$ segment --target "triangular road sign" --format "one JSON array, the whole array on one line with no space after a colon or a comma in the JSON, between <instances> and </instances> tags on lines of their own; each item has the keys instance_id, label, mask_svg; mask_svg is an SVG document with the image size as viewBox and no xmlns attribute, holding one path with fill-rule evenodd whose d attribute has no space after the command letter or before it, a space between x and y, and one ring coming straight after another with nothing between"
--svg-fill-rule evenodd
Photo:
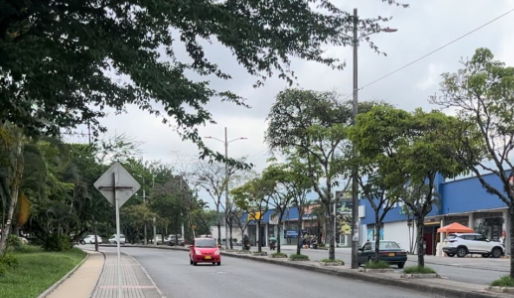
<instances>
[{"instance_id":1,"label":"triangular road sign","mask_svg":"<svg viewBox=\"0 0 514 298\"><path fill-rule=\"evenodd\" d=\"M116 190L116 195L119 201L119 208L132 196L140 189L140 185L130 174L127 170L122 167L122 165L116 162L93 184L111 204L115 205L114 198L114 189ZM115 187L113 190L113 178L114 180L113 173L115 177Z\"/></svg>"}]
</instances>

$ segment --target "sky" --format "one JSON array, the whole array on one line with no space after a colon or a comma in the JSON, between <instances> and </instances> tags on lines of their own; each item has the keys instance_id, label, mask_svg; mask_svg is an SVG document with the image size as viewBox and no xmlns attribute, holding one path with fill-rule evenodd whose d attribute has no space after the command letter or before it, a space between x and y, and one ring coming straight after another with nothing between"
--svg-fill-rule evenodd
<instances>
[{"instance_id":1,"label":"sky","mask_svg":"<svg viewBox=\"0 0 514 298\"><path fill-rule=\"evenodd\" d=\"M359 86L363 86L393 71L488 22L514 8L514 2L506 0L403 0L402 3L409 4L409 8L393 6L378 0L332 0L336 7L351 12L356 7L363 18L384 17L394 17L385 25L399 30L394 33L382 33L371 36L372 41L388 56L378 55L363 42L359 50ZM226 81L211 78L210 86L217 90L230 90L246 99L249 109L230 103L213 100L206 105L217 124L210 124L200 128L201 135L224 139L224 127L228 128L229 139L244 137L248 139L232 142L229 147L229 156L235 158L246 156L258 172L264 168L269 154L264 138L266 127L266 117L277 93L289 87L286 82L276 77L267 80L264 86L256 89L251 86L257 79L249 75L237 62L230 51L215 41L206 45L207 58L218 64L226 72L232 75L233 79ZM460 61L464 58L470 58L478 47L488 47L498 60L514 67L514 40L513 36L514 12L412 65L359 91L359 100L383 100L399 108L411 111L419 107L428 110L439 107L429 105L427 98L437 93L442 72L456 72L461 66ZM195 144L183 140L173 129L163 124L159 119L140 110L134 106L128 106L126 114L118 115L111 114L100 122L109 129L108 134L124 134L141 142L140 149L144 160L158 160L173 165L183 164L185 160L195 160L199 154ZM321 91L335 91L341 95L341 99L351 99L352 77L352 49L348 47L336 47L326 46L326 55L344 60L348 66L340 72L317 63L294 59L292 68L299 79L295 82L300 88ZM213 149L223 152L223 143L208 139L204 142ZM68 140L74 142L87 142L87 138L71 135ZM177 58L187 59L183 47L177 47ZM191 79L205 79L192 74Z\"/></svg>"}]
</instances>

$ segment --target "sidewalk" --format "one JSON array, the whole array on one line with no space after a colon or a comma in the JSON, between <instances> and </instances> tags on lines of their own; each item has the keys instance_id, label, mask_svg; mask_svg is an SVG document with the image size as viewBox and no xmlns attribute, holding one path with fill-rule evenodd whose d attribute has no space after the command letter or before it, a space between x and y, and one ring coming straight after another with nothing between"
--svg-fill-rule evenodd
<instances>
[{"instance_id":1,"label":"sidewalk","mask_svg":"<svg viewBox=\"0 0 514 298\"><path fill-rule=\"evenodd\" d=\"M116 270L117 266L116 259L116 253L111 252L101 253L85 250L89 254L88 258L80 268L79 268L63 282L53 291L47 295L38 297L39 298L117 298L117 279ZM164 298L164 297L144 269L135 259L122 253L121 258L122 280L122 298Z\"/></svg>"},{"instance_id":2,"label":"sidewalk","mask_svg":"<svg viewBox=\"0 0 514 298\"><path fill-rule=\"evenodd\" d=\"M121 258L122 284L122 298L164 298L157 287L139 263L133 258L122 253ZM105 253L105 261L102 272L98 281L96 288L93 293L92 298L117 298L117 279L116 270L117 266L116 259L116 253L110 252Z\"/></svg>"},{"instance_id":3,"label":"sidewalk","mask_svg":"<svg viewBox=\"0 0 514 298\"><path fill-rule=\"evenodd\" d=\"M89 254L88 258L81 267L76 270L73 274L48 295L45 297L52 298L67 298L71 297L78 298L89 298L95 287L98 279L102 271L104 260L103 254L97 252L85 251Z\"/></svg>"}]
</instances>

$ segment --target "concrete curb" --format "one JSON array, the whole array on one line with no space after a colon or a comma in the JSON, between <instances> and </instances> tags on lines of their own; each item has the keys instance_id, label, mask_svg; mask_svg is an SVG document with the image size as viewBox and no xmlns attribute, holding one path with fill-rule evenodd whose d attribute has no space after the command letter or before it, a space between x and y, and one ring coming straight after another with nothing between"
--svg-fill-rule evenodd
<instances>
[{"instance_id":1,"label":"concrete curb","mask_svg":"<svg viewBox=\"0 0 514 298\"><path fill-rule=\"evenodd\" d=\"M36 298L44 298L48 296L50 294L67 279L77 270L82 266L89 257L90 254L86 252L86 255L83 260L72 269L60 279L48 288L42 293Z\"/></svg>"},{"instance_id":2,"label":"concrete curb","mask_svg":"<svg viewBox=\"0 0 514 298\"><path fill-rule=\"evenodd\" d=\"M360 272L344 271L337 270L333 267L319 267L300 262L283 261L279 259L274 259L267 257L255 257L247 255L222 252L220 253L225 256L230 257L249 260L288 267L335 276L346 278L359 280L389 286L404 288L421 292L441 295L445 297L468 298L494 298L507 297L504 295L499 296L493 293L479 292L473 292L438 286L411 282L413 280L402 280L389 278L385 276L373 275ZM179 247L170 247L132 246L124 246L131 247L189 251L189 248ZM102 246L115 247L115 245L104 245Z\"/></svg>"}]
</instances>

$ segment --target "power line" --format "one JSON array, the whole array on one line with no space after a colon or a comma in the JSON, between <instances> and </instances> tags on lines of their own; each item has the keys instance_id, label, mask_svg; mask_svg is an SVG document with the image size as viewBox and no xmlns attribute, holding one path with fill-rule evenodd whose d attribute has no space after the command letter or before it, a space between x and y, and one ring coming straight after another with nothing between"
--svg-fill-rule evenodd
<instances>
[{"instance_id":1,"label":"power line","mask_svg":"<svg viewBox=\"0 0 514 298\"><path fill-rule=\"evenodd\" d=\"M514 12L514 8L505 13L493 19L478 27L459 37L443 45L424 55L410 62L405 65L390 72L362 86L357 89L360 90L371 85L392 75L414 64L435 53L443 49L464 38L489 25L498 20L513 12ZM342 100L348 99L352 94L349 94L350 95L346 97Z\"/></svg>"}]
</instances>

